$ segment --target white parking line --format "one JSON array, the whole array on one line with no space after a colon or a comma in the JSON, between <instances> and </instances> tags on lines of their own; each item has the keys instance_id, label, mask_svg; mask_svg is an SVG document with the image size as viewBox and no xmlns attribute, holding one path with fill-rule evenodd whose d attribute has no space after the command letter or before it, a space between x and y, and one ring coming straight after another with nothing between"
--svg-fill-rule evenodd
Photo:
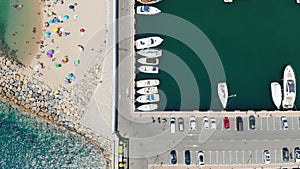
<instances>
[{"instance_id":1,"label":"white parking line","mask_svg":"<svg viewBox=\"0 0 300 169\"><path fill-rule=\"evenodd\" d=\"M225 151L222 151L223 157L223 164L225 164Z\"/></svg>"},{"instance_id":2,"label":"white parking line","mask_svg":"<svg viewBox=\"0 0 300 169\"><path fill-rule=\"evenodd\" d=\"M258 150L255 150L255 157L256 155L255 163L257 164L258 163L257 154Z\"/></svg>"},{"instance_id":3,"label":"white parking line","mask_svg":"<svg viewBox=\"0 0 300 169\"><path fill-rule=\"evenodd\" d=\"M276 154L277 150L274 150L275 153L274 158L274 163L278 163L276 161Z\"/></svg>"},{"instance_id":4,"label":"white parking line","mask_svg":"<svg viewBox=\"0 0 300 169\"><path fill-rule=\"evenodd\" d=\"M260 120L260 129L261 131L263 126L262 125L263 117L261 117Z\"/></svg>"},{"instance_id":5,"label":"white parking line","mask_svg":"<svg viewBox=\"0 0 300 169\"><path fill-rule=\"evenodd\" d=\"M244 152L245 154L244 150L242 151L243 157L243 164L245 164L245 156Z\"/></svg>"},{"instance_id":6,"label":"white parking line","mask_svg":"<svg viewBox=\"0 0 300 169\"><path fill-rule=\"evenodd\" d=\"M218 164L218 151L216 151L216 164Z\"/></svg>"},{"instance_id":7,"label":"white parking line","mask_svg":"<svg viewBox=\"0 0 300 169\"><path fill-rule=\"evenodd\" d=\"M300 117L297 117L298 125L298 129L300 129Z\"/></svg>"},{"instance_id":8,"label":"white parking line","mask_svg":"<svg viewBox=\"0 0 300 169\"><path fill-rule=\"evenodd\" d=\"M229 156L230 160L229 164L231 164L231 151L229 151Z\"/></svg>"},{"instance_id":9,"label":"white parking line","mask_svg":"<svg viewBox=\"0 0 300 169\"><path fill-rule=\"evenodd\" d=\"M235 151L236 155L236 162L238 165L238 151Z\"/></svg>"},{"instance_id":10,"label":"white parking line","mask_svg":"<svg viewBox=\"0 0 300 169\"><path fill-rule=\"evenodd\" d=\"M264 150L262 150L262 154L263 154L261 157L262 162L264 162Z\"/></svg>"},{"instance_id":11,"label":"white parking line","mask_svg":"<svg viewBox=\"0 0 300 169\"><path fill-rule=\"evenodd\" d=\"M275 130L275 117L274 116L272 117L273 121L273 130Z\"/></svg>"},{"instance_id":12,"label":"white parking line","mask_svg":"<svg viewBox=\"0 0 300 169\"><path fill-rule=\"evenodd\" d=\"M291 115L292 125L292 131L294 128L293 115L292 117Z\"/></svg>"},{"instance_id":13,"label":"white parking line","mask_svg":"<svg viewBox=\"0 0 300 169\"><path fill-rule=\"evenodd\" d=\"M212 152L210 151L209 150L210 158L210 164L212 164L211 159L212 159L211 156Z\"/></svg>"},{"instance_id":14,"label":"white parking line","mask_svg":"<svg viewBox=\"0 0 300 169\"><path fill-rule=\"evenodd\" d=\"M249 157L248 164L251 163L252 163L252 158L253 156L251 150L249 150Z\"/></svg>"},{"instance_id":15,"label":"white parking line","mask_svg":"<svg viewBox=\"0 0 300 169\"><path fill-rule=\"evenodd\" d=\"M267 130L269 130L269 124L268 117L266 117L267 123Z\"/></svg>"}]
</instances>

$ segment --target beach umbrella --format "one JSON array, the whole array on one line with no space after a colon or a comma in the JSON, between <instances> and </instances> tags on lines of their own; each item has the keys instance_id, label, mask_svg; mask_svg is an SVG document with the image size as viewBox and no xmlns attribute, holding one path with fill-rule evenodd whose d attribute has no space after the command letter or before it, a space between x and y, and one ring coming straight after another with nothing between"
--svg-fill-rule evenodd
<instances>
[{"instance_id":1,"label":"beach umbrella","mask_svg":"<svg viewBox=\"0 0 300 169\"><path fill-rule=\"evenodd\" d=\"M66 77L64 80L64 83L68 84L72 82Z\"/></svg>"},{"instance_id":2,"label":"beach umbrella","mask_svg":"<svg viewBox=\"0 0 300 169\"><path fill-rule=\"evenodd\" d=\"M80 30L81 33L85 32L85 30L86 29L82 28Z\"/></svg>"},{"instance_id":3,"label":"beach umbrella","mask_svg":"<svg viewBox=\"0 0 300 169\"><path fill-rule=\"evenodd\" d=\"M69 61L68 58L64 57L62 60L62 63L67 63Z\"/></svg>"},{"instance_id":4,"label":"beach umbrella","mask_svg":"<svg viewBox=\"0 0 300 169\"><path fill-rule=\"evenodd\" d=\"M56 68L58 68L62 66L60 63L56 63L58 64L55 64Z\"/></svg>"},{"instance_id":5,"label":"beach umbrella","mask_svg":"<svg viewBox=\"0 0 300 169\"><path fill-rule=\"evenodd\" d=\"M69 9L72 9L70 10L75 11L75 6L73 5L69 5Z\"/></svg>"},{"instance_id":6,"label":"beach umbrella","mask_svg":"<svg viewBox=\"0 0 300 169\"><path fill-rule=\"evenodd\" d=\"M55 19L54 21L55 23L59 23L61 21L59 19Z\"/></svg>"},{"instance_id":7,"label":"beach umbrella","mask_svg":"<svg viewBox=\"0 0 300 169\"><path fill-rule=\"evenodd\" d=\"M64 15L64 19L67 20L69 19L69 16L68 15Z\"/></svg>"},{"instance_id":8,"label":"beach umbrella","mask_svg":"<svg viewBox=\"0 0 300 169\"><path fill-rule=\"evenodd\" d=\"M59 30L59 28L54 28L54 32L57 33Z\"/></svg>"},{"instance_id":9,"label":"beach umbrella","mask_svg":"<svg viewBox=\"0 0 300 169\"><path fill-rule=\"evenodd\" d=\"M84 51L84 47L82 45L78 45L79 52L80 51Z\"/></svg>"},{"instance_id":10,"label":"beach umbrella","mask_svg":"<svg viewBox=\"0 0 300 169\"><path fill-rule=\"evenodd\" d=\"M52 49L50 50L48 50L47 54L52 54L50 55L54 54L54 50Z\"/></svg>"},{"instance_id":11,"label":"beach umbrella","mask_svg":"<svg viewBox=\"0 0 300 169\"><path fill-rule=\"evenodd\" d=\"M45 35L48 37L50 37L51 33L49 32L45 32Z\"/></svg>"},{"instance_id":12,"label":"beach umbrella","mask_svg":"<svg viewBox=\"0 0 300 169\"><path fill-rule=\"evenodd\" d=\"M78 19L78 15L74 15L73 17L76 21Z\"/></svg>"},{"instance_id":13,"label":"beach umbrella","mask_svg":"<svg viewBox=\"0 0 300 169\"><path fill-rule=\"evenodd\" d=\"M79 60L74 60L74 65L78 65L80 62Z\"/></svg>"},{"instance_id":14,"label":"beach umbrella","mask_svg":"<svg viewBox=\"0 0 300 169\"><path fill-rule=\"evenodd\" d=\"M54 23L54 19L50 19L49 22L50 23Z\"/></svg>"},{"instance_id":15,"label":"beach umbrella","mask_svg":"<svg viewBox=\"0 0 300 169\"><path fill-rule=\"evenodd\" d=\"M49 58L52 58L54 56L51 54L47 54L48 59Z\"/></svg>"},{"instance_id":16,"label":"beach umbrella","mask_svg":"<svg viewBox=\"0 0 300 169\"><path fill-rule=\"evenodd\" d=\"M45 22L44 25L45 27L49 27L49 22Z\"/></svg>"}]
</instances>

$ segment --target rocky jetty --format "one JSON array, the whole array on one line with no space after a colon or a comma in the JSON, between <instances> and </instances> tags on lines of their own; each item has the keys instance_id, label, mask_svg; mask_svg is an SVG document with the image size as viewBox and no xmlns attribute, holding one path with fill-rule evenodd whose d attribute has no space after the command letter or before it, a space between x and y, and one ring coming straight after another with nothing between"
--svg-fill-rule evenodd
<instances>
[{"instance_id":1,"label":"rocky jetty","mask_svg":"<svg viewBox=\"0 0 300 169\"><path fill-rule=\"evenodd\" d=\"M89 92L83 93L83 97L79 96L74 97L71 90L61 86L55 89L50 87L50 86L39 80L39 74L15 61L8 58L7 53L0 51L0 97L4 100L12 103L18 107L54 123L60 126L64 127L81 135L88 139L100 147L106 159L106 167L109 168L111 159L110 155L112 151L111 144L111 140L105 136L93 133L90 129L80 124L80 119L85 110L85 106L88 101L88 96Z\"/></svg>"}]
</instances>

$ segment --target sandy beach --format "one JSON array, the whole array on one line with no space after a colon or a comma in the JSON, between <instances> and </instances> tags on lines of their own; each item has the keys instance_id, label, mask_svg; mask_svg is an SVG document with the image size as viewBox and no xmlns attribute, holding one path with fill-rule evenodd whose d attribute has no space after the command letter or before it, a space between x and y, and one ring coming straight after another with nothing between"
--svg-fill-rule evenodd
<instances>
[{"instance_id":1,"label":"sandy beach","mask_svg":"<svg viewBox=\"0 0 300 169\"><path fill-rule=\"evenodd\" d=\"M43 20L41 24L43 29L41 37L41 42L38 47L38 50L30 64L30 68L34 71L38 72L41 80L53 87L56 87L62 85L66 87L71 87L76 78L75 70L80 67L85 58L90 58L85 55L91 55L99 49L89 48L87 45L90 39L92 39L95 34L100 31L104 33L105 28L107 21L107 0L91 0L87 3L86 1L80 0L70 2L58 0L59 1L52 0L48 1L42 2ZM65 79L67 75L69 75L69 80ZM51 56L49 53L50 49Z\"/></svg>"}]
</instances>

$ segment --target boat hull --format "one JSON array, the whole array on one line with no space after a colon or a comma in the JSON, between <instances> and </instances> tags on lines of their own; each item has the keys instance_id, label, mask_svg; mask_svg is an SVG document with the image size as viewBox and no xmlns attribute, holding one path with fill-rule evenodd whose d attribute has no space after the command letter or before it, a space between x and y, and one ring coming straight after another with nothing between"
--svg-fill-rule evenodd
<instances>
[{"instance_id":1,"label":"boat hull","mask_svg":"<svg viewBox=\"0 0 300 169\"><path fill-rule=\"evenodd\" d=\"M159 95L160 94L151 94L149 95L145 95L139 96L136 100L137 102L142 103L149 103L158 102L160 100Z\"/></svg>"},{"instance_id":2,"label":"boat hull","mask_svg":"<svg viewBox=\"0 0 300 169\"><path fill-rule=\"evenodd\" d=\"M148 87L142 88L138 90L137 91L138 94L154 94L158 93L158 89L155 85L155 87Z\"/></svg>"},{"instance_id":3,"label":"boat hull","mask_svg":"<svg viewBox=\"0 0 300 169\"><path fill-rule=\"evenodd\" d=\"M145 87L158 86L160 82L159 80L155 79L149 79L147 80L140 80L136 82L136 87Z\"/></svg>"},{"instance_id":4,"label":"boat hull","mask_svg":"<svg viewBox=\"0 0 300 169\"><path fill-rule=\"evenodd\" d=\"M135 46L136 44L136 49L143 49L159 46L163 41L163 39L159 37L155 36L153 37L143 38L136 40Z\"/></svg>"},{"instance_id":5,"label":"boat hull","mask_svg":"<svg viewBox=\"0 0 300 169\"><path fill-rule=\"evenodd\" d=\"M277 108L278 109L280 109L281 104L282 100L282 96L281 85L277 82L272 82L271 85L271 93L273 101L273 102Z\"/></svg>"},{"instance_id":6,"label":"boat hull","mask_svg":"<svg viewBox=\"0 0 300 169\"><path fill-rule=\"evenodd\" d=\"M159 73L159 68L156 66L141 66L137 69L141 72L144 73L155 74Z\"/></svg>"},{"instance_id":7,"label":"boat hull","mask_svg":"<svg viewBox=\"0 0 300 169\"><path fill-rule=\"evenodd\" d=\"M137 1L143 4L154 4L159 2L163 0L139 0Z\"/></svg>"},{"instance_id":8,"label":"boat hull","mask_svg":"<svg viewBox=\"0 0 300 169\"><path fill-rule=\"evenodd\" d=\"M221 103L223 108L225 109L227 105L228 97L228 91L227 84L224 82L220 82L222 83L218 83L218 93L219 99Z\"/></svg>"},{"instance_id":9,"label":"boat hull","mask_svg":"<svg viewBox=\"0 0 300 169\"><path fill-rule=\"evenodd\" d=\"M294 103L296 98L296 81L295 74L291 66L289 65L285 67L283 78L283 98L282 105L284 109L291 109L294 107Z\"/></svg>"},{"instance_id":10,"label":"boat hull","mask_svg":"<svg viewBox=\"0 0 300 169\"><path fill-rule=\"evenodd\" d=\"M161 56L162 54L162 50L160 49L143 49L145 50L141 50L137 52L137 54L150 58L156 58Z\"/></svg>"},{"instance_id":11,"label":"boat hull","mask_svg":"<svg viewBox=\"0 0 300 169\"><path fill-rule=\"evenodd\" d=\"M143 105L142 105L138 107L137 106L137 110L142 111L150 111L157 110L158 109L158 105L156 104L145 104Z\"/></svg>"},{"instance_id":12,"label":"boat hull","mask_svg":"<svg viewBox=\"0 0 300 169\"><path fill-rule=\"evenodd\" d=\"M158 9L158 8L150 6L138 6L136 10L136 13L142 15L155 15L161 12L162 11Z\"/></svg>"},{"instance_id":13,"label":"boat hull","mask_svg":"<svg viewBox=\"0 0 300 169\"><path fill-rule=\"evenodd\" d=\"M159 63L159 59L155 58L141 58L137 60L139 63L146 65L158 65Z\"/></svg>"}]
</instances>

